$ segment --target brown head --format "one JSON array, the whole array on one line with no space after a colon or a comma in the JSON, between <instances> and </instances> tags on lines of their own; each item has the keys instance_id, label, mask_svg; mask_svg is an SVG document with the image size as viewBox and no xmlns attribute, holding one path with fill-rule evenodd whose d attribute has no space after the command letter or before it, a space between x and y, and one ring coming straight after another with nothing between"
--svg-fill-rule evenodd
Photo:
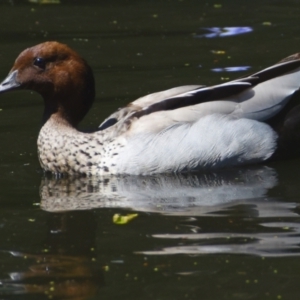
<instances>
[{"instance_id":1,"label":"brown head","mask_svg":"<svg viewBox=\"0 0 300 300\"><path fill-rule=\"evenodd\" d=\"M75 52L66 45L56 42L46 42L25 50L19 55L6 79L0 85L0 93L17 89L26 89L35 91L43 97L45 104L45 109L43 119L45 123L51 115L55 114L59 117L65 120L73 126L76 126L83 118L90 108L94 100L95 94L95 88L94 77L91 69L85 61Z\"/></svg>"}]
</instances>

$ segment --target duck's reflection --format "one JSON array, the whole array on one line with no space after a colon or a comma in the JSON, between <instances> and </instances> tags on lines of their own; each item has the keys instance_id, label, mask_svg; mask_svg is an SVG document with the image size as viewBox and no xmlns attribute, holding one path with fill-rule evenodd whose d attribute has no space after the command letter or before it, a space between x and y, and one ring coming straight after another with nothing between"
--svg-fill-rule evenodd
<instances>
[{"instance_id":1,"label":"duck's reflection","mask_svg":"<svg viewBox=\"0 0 300 300\"><path fill-rule=\"evenodd\" d=\"M43 178L40 189L41 208L49 212L47 222L48 230L42 246L43 250L42 254L11 252L14 256L26 257L28 262L26 271L11 271L10 279L1 281L1 291L8 294L44 295L50 298L56 298L77 300L91 298L104 283L102 267L94 261L94 256L105 249L96 249L96 240L100 238L101 233L96 233L97 224L95 217L100 210L91 210L97 208L108 208L129 209L142 212L154 212L155 225L148 221L146 226L131 227L131 237L112 223L106 224L105 232L109 237L111 232L125 239L127 250L131 258L137 255L195 255L228 253L267 256L287 256L300 254L300 228L297 224L299 217L296 203L275 199L269 196L271 189L278 185L278 172L267 166L257 166L202 174L149 176L145 177L125 176L102 178ZM124 249L119 249L119 242L114 238L108 240L103 236L103 241L108 249L114 249L114 256L122 256ZM175 222L176 231L170 230L170 222ZM134 243L127 240L133 236ZM116 211L112 209L104 212Z\"/></svg>"},{"instance_id":2,"label":"duck's reflection","mask_svg":"<svg viewBox=\"0 0 300 300\"><path fill-rule=\"evenodd\" d=\"M43 244L42 254L35 254L16 252L10 252L13 256L25 258L29 265L29 267L26 271L9 273L10 279L1 281L1 294L14 295L22 295L26 294L39 296L43 295L50 299L55 298L76 300L87 299L94 295L99 287L104 284L104 278L101 270L95 266L95 231L96 225L92 211L80 212L80 218L77 212L69 212L61 214L56 213L49 215L48 224L48 232Z\"/></svg>"},{"instance_id":3,"label":"duck's reflection","mask_svg":"<svg viewBox=\"0 0 300 300\"><path fill-rule=\"evenodd\" d=\"M164 232L163 226L160 234L150 234L155 240L162 240L163 248L134 252L146 255L187 254L230 253L266 256L287 256L300 254L299 243L299 227L293 222L293 218L298 218L296 211L297 203L292 203L269 197L267 192L278 184L278 175L275 169L264 166L251 167L227 170L202 174L176 175L162 175L142 177L131 176L102 178L67 178L60 180L45 178L41 186L41 205L43 209L54 212L59 211L79 210L95 208L124 208L139 211L160 213L165 215L194 217L190 224L185 223L193 228L197 226L202 229L198 232L184 230L175 234L168 232ZM236 218L233 222L241 224L239 229L219 226L212 230L212 224L209 225L210 231L205 230L203 220L209 216L217 219L220 224L225 217ZM179 242L177 247L168 247L174 244L174 240ZM289 221L290 226L285 226L287 217ZM257 228L253 232L247 228ZM280 222L273 222L279 218ZM185 244L181 245L183 239Z\"/></svg>"},{"instance_id":4,"label":"duck's reflection","mask_svg":"<svg viewBox=\"0 0 300 300\"><path fill-rule=\"evenodd\" d=\"M266 166L249 168L225 170L216 172L197 174L181 174L146 176L125 176L101 178L65 178L61 179L45 178L42 182L40 190L41 200L41 207L45 210L53 212L58 211L78 210L107 207L127 208L140 211L155 212L161 212L166 214L195 215L200 215L209 211L213 211L229 203L246 199L256 199L265 196L268 190L274 187L277 183L277 174L275 170Z\"/></svg>"}]
</instances>

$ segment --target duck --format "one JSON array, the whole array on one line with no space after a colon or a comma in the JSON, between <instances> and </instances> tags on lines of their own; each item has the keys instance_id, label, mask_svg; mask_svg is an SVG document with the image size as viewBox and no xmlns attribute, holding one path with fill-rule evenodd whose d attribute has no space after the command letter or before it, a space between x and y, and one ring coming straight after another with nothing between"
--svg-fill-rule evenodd
<instances>
[{"instance_id":1,"label":"duck","mask_svg":"<svg viewBox=\"0 0 300 300\"><path fill-rule=\"evenodd\" d=\"M289 56L272 66L250 75L231 81L211 86L195 85L181 86L143 96L114 112L95 130L89 133L78 130L78 125L90 109L95 99L95 82L92 69L79 54L66 45L55 41L48 41L26 49L19 54L6 78L0 83L0 93L18 90L31 90L40 94L44 102L44 109L41 128L37 139L38 157L43 170L57 175L82 175L86 176L119 175L149 175L159 173L171 173L194 172L261 163L300 156L300 107L299 96L300 74L300 52Z\"/></svg>"}]
</instances>

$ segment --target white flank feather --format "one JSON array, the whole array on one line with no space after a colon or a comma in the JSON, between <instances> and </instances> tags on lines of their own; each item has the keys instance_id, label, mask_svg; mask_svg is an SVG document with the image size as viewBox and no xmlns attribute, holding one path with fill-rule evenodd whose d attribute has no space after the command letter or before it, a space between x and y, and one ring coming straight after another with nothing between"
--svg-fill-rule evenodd
<instances>
[{"instance_id":1,"label":"white flank feather","mask_svg":"<svg viewBox=\"0 0 300 300\"><path fill-rule=\"evenodd\" d=\"M116 163L116 169L117 173L139 174L145 174L171 172L177 172L189 170L216 168L227 166L255 163L266 160L274 153L276 144L277 135L268 125L254 120L244 119L236 119L228 116L224 116L217 114L213 114L202 118L198 121L194 123L179 123L169 127L162 131L157 133L141 133L128 138L127 144L119 153Z\"/></svg>"}]
</instances>

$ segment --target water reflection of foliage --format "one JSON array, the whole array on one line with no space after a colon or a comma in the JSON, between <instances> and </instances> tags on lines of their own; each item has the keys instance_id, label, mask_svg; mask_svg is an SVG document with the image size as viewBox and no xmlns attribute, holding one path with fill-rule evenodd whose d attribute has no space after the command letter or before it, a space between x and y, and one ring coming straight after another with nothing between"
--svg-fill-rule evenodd
<instances>
[{"instance_id":1,"label":"water reflection of foliage","mask_svg":"<svg viewBox=\"0 0 300 300\"><path fill-rule=\"evenodd\" d=\"M248 33L253 31L254 30L250 27L246 27L248 26L244 27L218 27L202 28L202 31L204 31L204 33L196 34L195 37L198 38L210 38L225 37L243 34Z\"/></svg>"},{"instance_id":2,"label":"water reflection of foliage","mask_svg":"<svg viewBox=\"0 0 300 300\"><path fill-rule=\"evenodd\" d=\"M101 268L98 267L95 258L95 223L90 212L84 212L80 214L80 218L76 213L51 214L47 221L49 230L44 244L44 248L41 254L14 252L10 252L13 256L24 258L28 262L27 269L10 273L10 279L1 279L2 285L0 292L4 295L19 295L17 294L44 295L49 299L60 297L64 299L80 300L87 299L94 295L100 286L104 285L104 280Z\"/></svg>"}]
</instances>

